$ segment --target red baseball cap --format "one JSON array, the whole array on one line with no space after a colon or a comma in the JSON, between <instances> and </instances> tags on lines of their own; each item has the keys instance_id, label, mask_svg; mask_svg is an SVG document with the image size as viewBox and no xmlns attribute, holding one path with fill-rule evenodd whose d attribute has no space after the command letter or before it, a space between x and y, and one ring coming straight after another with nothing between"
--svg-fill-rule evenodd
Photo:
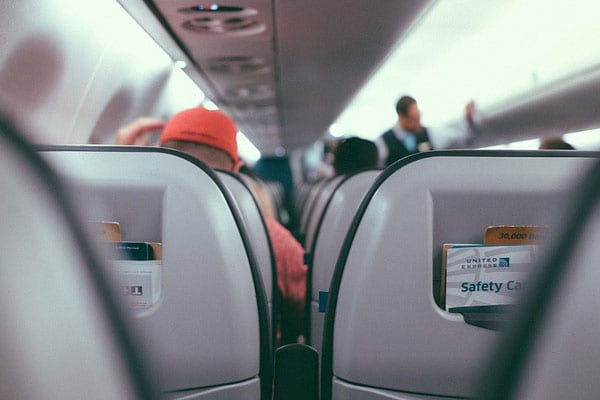
<instances>
[{"instance_id":1,"label":"red baseball cap","mask_svg":"<svg viewBox=\"0 0 600 400\"><path fill-rule=\"evenodd\" d=\"M201 107L198 107L182 111L173 116L163 129L160 139L160 145L168 141L177 140L203 144L216 148L225 152L232 158L234 162L239 162L237 143L237 128L233 120L224 113L217 110L211 110Z\"/></svg>"}]
</instances>

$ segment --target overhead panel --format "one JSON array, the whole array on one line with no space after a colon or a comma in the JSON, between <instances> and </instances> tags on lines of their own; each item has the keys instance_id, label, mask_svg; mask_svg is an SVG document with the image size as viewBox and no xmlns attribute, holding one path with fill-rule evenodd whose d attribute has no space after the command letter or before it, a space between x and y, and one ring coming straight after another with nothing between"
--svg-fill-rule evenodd
<instances>
[{"instance_id":1,"label":"overhead panel","mask_svg":"<svg viewBox=\"0 0 600 400\"><path fill-rule=\"evenodd\" d=\"M264 0L246 1L231 1L210 3L195 1L181 1L157 0L156 6L178 38L184 45L205 78L211 86L218 102L236 121L240 129L254 142L266 136L271 140L279 142L279 119L276 104L275 56L273 46L274 35L272 22L273 18L272 3Z\"/></svg>"},{"instance_id":2,"label":"overhead panel","mask_svg":"<svg viewBox=\"0 0 600 400\"><path fill-rule=\"evenodd\" d=\"M185 0L118 0L130 11L140 7L141 1L147 5L192 62L190 74L201 86L208 86L216 102L235 119L241 129L263 154L280 153L280 146L291 150L309 145L320 138L397 42L426 10L433 0L390 0L373 2L354 0L225 0L213 3ZM137 20L152 33L156 20L151 23L143 17ZM152 35L161 43L160 35Z\"/></svg>"}]
</instances>

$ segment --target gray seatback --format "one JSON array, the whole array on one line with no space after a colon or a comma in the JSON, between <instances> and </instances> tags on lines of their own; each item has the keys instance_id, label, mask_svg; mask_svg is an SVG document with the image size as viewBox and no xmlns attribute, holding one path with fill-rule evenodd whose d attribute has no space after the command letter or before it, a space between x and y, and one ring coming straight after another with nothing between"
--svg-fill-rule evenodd
<instances>
[{"instance_id":1,"label":"gray seatback","mask_svg":"<svg viewBox=\"0 0 600 400\"><path fill-rule=\"evenodd\" d=\"M274 262L273 254L269 236L263 217L257 203L248 187L238 178L230 173L222 171L217 171L217 175L221 181L230 192L235 202L239 208L240 215L244 224L245 229L248 234L248 238L260 270L262 280L267 298L269 309L270 323L271 329L273 326L273 303L277 293L276 269Z\"/></svg>"},{"instance_id":2,"label":"gray seatback","mask_svg":"<svg viewBox=\"0 0 600 400\"><path fill-rule=\"evenodd\" d=\"M302 237L305 235L308 223L309 217L314 206L316 200L318 196L321 191L330 180L322 180L312 185L306 195L306 198L302 205L300 217L299 232Z\"/></svg>"},{"instance_id":3,"label":"gray seatback","mask_svg":"<svg viewBox=\"0 0 600 400\"><path fill-rule=\"evenodd\" d=\"M600 350L598 346L598 328L600 324L598 289L600 282L600 271L596 265L600 255L600 163L582 182L575 180L572 191L583 196L563 211L571 218L550 249L548 256L540 265L538 278L530 296L526 298L517 322L489 361L487 376L482 383L480 398L495 400L504 399L561 399L572 398L587 399L598 398L600 394Z\"/></svg>"},{"instance_id":4,"label":"gray seatback","mask_svg":"<svg viewBox=\"0 0 600 400\"><path fill-rule=\"evenodd\" d=\"M480 243L483 231L488 225L546 225L552 227L564 201L572 195L570 181L573 174L588 166L596 155L559 152L515 152L458 151L426 153L408 158L387 169L378 179L361 205L344 244L332 282L323 343L323 398L355 398L359 393L370 398L405 398L406 393L419 393L424 395L468 397L474 394L473 371L478 371L487 352L497 342L497 332L466 324L462 315L445 312L434 299L434 279L440 275L442 244L447 243Z\"/></svg>"},{"instance_id":5,"label":"gray seatback","mask_svg":"<svg viewBox=\"0 0 600 400\"><path fill-rule=\"evenodd\" d=\"M303 182L295 187L292 197L293 206L296 213L300 216L305 201L307 200L307 197L312 186L305 182Z\"/></svg>"},{"instance_id":6,"label":"gray seatback","mask_svg":"<svg viewBox=\"0 0 600 400\"><path fill-rule=\"evenodd\" d=\"M110 297L105 270L92 249L62 185L38 155L23 142L8 122L0 118L0 221L0 251L2 255L0 283L0 358L3 362L0 377L0 398L39 399L111 399L155 398L134 350L119 309Z\"/></svg>"},{"instance_id":7,"label":"gray seatback","mask_svg":"<svg viewBox=\"0 0 600 400\"><path fill-rule=\"evenodd\" d=\"M325 209L321 218L313 247L310 290L310 344L320 353L322 342L322 335L325 309L331 278L333 274L338 256L349 227L357 211L361 201L381 171L374 170L361 172L347 177L338 185Z\"/></svg>"},{"instance_id":8,"label":"gray seatback","mask_svg":"<svg viewBox=\"0 0 600 400\"><path fill-rule=\"evenodd\" d=\"M312 247L318 224L326 206L333 193L344 178L344 176L340 175L328 181L327 182L318 193L308 217L304 241L304 245L305 249L310 250Z\"/></svg>"},{"instance_id":9,"label":"gray seatback","mask_svg":"<svg viewBox=\"0 0 600 400\"><path fill-rule=\"evenodd\" d=\"M261 398L261 378L263 398L268 398L270 389L270 350L266 299L243 227L232 200L214 173L196 159L173 150L153 148L83 146L41 149L44 157L79 188L79 202L99 202L103 207L86 217L92 220L121 222L124 240L161 242L163 247L161 296L149 309L133 312L146 349L157 372L161 389L175 398L191 395L201 399L232 398Z\"/></svg>"}]
</instances>

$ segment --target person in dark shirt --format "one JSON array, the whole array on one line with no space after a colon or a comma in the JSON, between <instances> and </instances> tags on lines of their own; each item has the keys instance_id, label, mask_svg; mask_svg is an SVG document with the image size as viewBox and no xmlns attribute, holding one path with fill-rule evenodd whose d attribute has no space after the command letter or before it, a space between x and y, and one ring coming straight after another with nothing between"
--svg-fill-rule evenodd
<instances>
[{"instance_id":1,"label":"person in dark shirt","mask_svg":"<svg viewBox=\"0 0 600 400\"><path fill-rule=\"evenodd\" d=\"M398 115L398 122L390 129L381 135L376 141L379 153L380 165L388 166L400 159L411 154L432 150L459 146L469 142L477 133L473 119L474 113L474 102L470 102L466 105L464 122L457 126L450 126L439 129L431 129L424 127L421 123L421 113L416 101L413 97L404 95L396 102L396 111Z\"/></svg>"}]
</instances>

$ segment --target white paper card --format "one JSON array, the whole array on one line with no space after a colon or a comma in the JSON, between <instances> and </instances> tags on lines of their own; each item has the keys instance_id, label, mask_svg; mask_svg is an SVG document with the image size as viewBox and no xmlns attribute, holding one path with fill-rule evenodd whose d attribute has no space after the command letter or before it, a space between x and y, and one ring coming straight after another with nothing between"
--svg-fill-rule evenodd
<instances>
[{"instance_id":1,"label":"white paper card","mask_svg":"<svg viewBox=\"0 0 600 400\"><path fill-rule=\"evenodd\" d=\"M127 304L130 308L139 310L149 308L159 300L162 288L162 260L140 261L118 260L114 262L117 270L120 292L126 300Z\"/></svg>"},{"instance_id":2,"label":"white paper card","mask_svg":"<svg viewBox=\"0 0 600 400\"><path fill-rule=\"evenodd\" d=\"M530 270L538 257L540 245L498 246L468 246L460 245L448 249L446 261L446 309L450 311L457 308L481 306L514 304L523 291L527 290L527 282Z\"/></svg>"}]
</instances>

